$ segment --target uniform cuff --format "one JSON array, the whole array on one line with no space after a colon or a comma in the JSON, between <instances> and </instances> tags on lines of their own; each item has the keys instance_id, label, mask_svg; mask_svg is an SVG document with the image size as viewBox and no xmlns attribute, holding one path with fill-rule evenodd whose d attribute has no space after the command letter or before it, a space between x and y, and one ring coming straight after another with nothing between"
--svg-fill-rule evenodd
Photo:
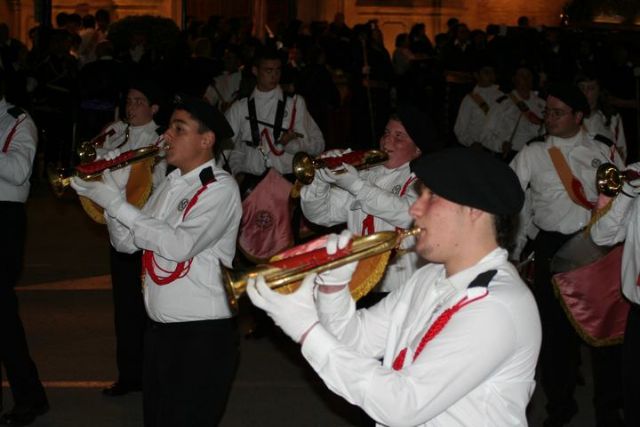
<instances>
[{"instance_id":1,"label":"uniform cuff","mask_svg":"<svg viewBox=\"0 0 640 427\"><path fill-rule=\"evenodd\" d=\"M305 338L301 350L302 354L312 367L319 368L323 366L326 362L330 353L340 345L336 338L331 334L320 324L316 324L309 332Z\"/></svg>"}]
</instances>

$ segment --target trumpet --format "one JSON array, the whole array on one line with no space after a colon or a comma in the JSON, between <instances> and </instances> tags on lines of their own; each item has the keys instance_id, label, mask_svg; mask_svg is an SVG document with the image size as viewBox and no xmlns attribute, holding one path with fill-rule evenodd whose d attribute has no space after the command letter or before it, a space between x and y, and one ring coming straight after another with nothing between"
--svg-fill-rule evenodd
<instances>
[{"instance_id":1,"label":"trumpet","mask_svg":"<svg viewBox=\"0 0 640 427\"><path fill-rule=\"evenodd\" d=\"M352 262L363 260L377 255L386 254L385 263L392 251L405 251L398 248L404 239L415 236L421 232L421 228L415 227L410 229L399 231L383 231L360 237L354 237L348 247L339 250L334 254L328 255L324 247L286 258L280 258L276 256L267 264L258 266L246 271L233 271L223 267L223 280L230 308L236 312L238 305L237 301L246 291L248 280L262 275L271 289L281 288L301 280L308 274L321 272L337 268ZM383 271L373 280L367 281L367 289L352 289L352 295L363 296L375 286L382 276Z\"/></svg>"},{"instance_id":2,"label":"trumpet","mask_svg":"<svg viewBox=\"0 0 640 427\"><path fill-rule=\"evenodd\" d=\"M96 148L104 143L107 138L115 134L115 130L111 127L108 131L100 134L89 141L82 142L76 151L78 157L81 164L91 163L96 160L97 154ZM125 141L129 139L129 129L127 126Z\"/></svg>"},{"instance_id":3,"label":"trumpet","mask_svg":"<svg viewBox=\"0 0 640 427\"><path fill-rule=\"evenodd\" d=\"M297 180L303 184L308 185L312 183L314 179L316 169L328 168L332 170L336 173L343 173L345 169L339 169L344 162L353 166L358 170L366 169L383 163L388 160L388 154L379 150L357 150L342 155L338 157L313 158L308 154L303 152L299 152L294 155L293 162L293 173Z\"/></svg>"},{"instance_id":4,"label":"trumpet","mask_svg":"<svg viewBox=\"0 0 640 427\"><path fill-rule=\"evenodd\" d=\"M159 156L161 147L152 145L136 149L127 151L121 154L113 160L106 160L104 159L82 164L76 166L74 171L70 174L67 168L57 168L50 166L47 171L48 180L56 196L61 197L71 182L71 178L75 176L85 180L92 180L99 179L104 171L108 169L117 170L146 159Z\"/></svg>"},{"instance_id":5,"label":"trumpet","mask_svg":"<svg viewBox=\"0 0 640 427\"><path fill-rule=\"evenodd\" d=\"M631 181L640 178L640 173L633 170L628 170L620 171L616 166L611 163L603 163L598 168L596 172L596 187L599 193L609 197L615 197L620 192L625 181Z\"/></svg>"}]
</instances>

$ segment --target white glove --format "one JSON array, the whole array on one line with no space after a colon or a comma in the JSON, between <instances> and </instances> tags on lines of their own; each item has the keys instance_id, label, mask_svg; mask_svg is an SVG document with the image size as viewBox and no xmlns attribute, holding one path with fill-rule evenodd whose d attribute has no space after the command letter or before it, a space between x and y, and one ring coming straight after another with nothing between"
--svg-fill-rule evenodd
<instances>
[{"instance_id":1,"label":"white glove","mask_svg":"<svg viewBox=\"0 0 640 427\"><path fill-rule=\"evenodd\" d=\"M318 321L318 316L314 301L313 293L316 275L311 273L304 278L300 287L293 293L287 295L279 294L268 287L263 277L259 276L255 279L249 279L246 292L253 304L265 311L284 332L296 342L300 342L305 335Z\"/></svg>"},{"instance_id":2,"label":"white glove","mask_svg":"<svg viewBox=\"0 0 640 427\"><path fill-rule=\"evenodd\" d=\"M340 171L340 173L329 171L333 176L334 182L335 185L349 192L355 196L361 190L364 185L364 183L360 178L357 170L354 166L344 163L343 162L342 167L345 171Z\"/></svg>"},{"instance_id":3,"label":"white glove","mask_svg":"<svg viewBox=\"0 0 640 427\"><path fill-rule=\"evenodd\" d=\"M355 272L358 262L353 262L337 268L320 273L316 279L316 284L320 285L335 286L343 286L349 283L354 272ZM335 254L337 250L345 248L351 240L353 234L348 230L343 230L340 235L334 234L329 235L326 245L326 250L329 255Z\"/></svg>"},{"instance_id":4,"label":"white glove","mask_svg":"<svg viewBox=\"0 0 640 427\"><path fill-rule=\"evenodd\" d=\"M71 187L81 196L87 197L103 208L109 210L116 210L125 200L124 191L118 187L115 181L108 170L103 173L103 181L86 181L76 177L71 178Z\"/></svg>"}]
</instances>

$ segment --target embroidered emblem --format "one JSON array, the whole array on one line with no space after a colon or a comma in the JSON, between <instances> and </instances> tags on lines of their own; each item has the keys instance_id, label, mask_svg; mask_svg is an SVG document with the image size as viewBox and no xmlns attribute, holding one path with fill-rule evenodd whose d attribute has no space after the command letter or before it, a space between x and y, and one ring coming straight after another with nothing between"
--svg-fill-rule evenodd
<instances>
[{"instance_id":1,"label":"embroidered emblem","mask_svg":"<svg viewBox=\"0 0 640 427\"><path fill-rule=\"evenodd\" d=\"M393 195L399 195L402 187L398 184L393 187L391 191Z\"/></svg>"},{"instance_id":2,"label":"embroidered emblem","mask_svg":"<svg viewBox=\"0 0 640 427\"><path fill-rule=\"evenodd\" d=\"M601 163L601 160L596 158L597 159L593 159L591 163L591 166L595 168L599 167Z\"/></svg>"},{"instance_id":3,"label":"embroidered emblem","mask_svg":"<svg viewBox=\"0 0 640 427\"><path fill-rule=\"evenodd\" d=\"M268 211L264 210L257 211L255 218L255 223L258 228L265 230L273 226L273 218L272 214Z\"/></svg>"},{"instance_id":4,"label":"embroidered emblem","mask_svg":"<svg viewBox=\"0 0 640 427\"><path fill-rule=\"evenodd\" d=\"M178 205L178 211L182 212L186 207L188 204L189 200L185 198L180 201Z\"/></svg>"}]
</instances>

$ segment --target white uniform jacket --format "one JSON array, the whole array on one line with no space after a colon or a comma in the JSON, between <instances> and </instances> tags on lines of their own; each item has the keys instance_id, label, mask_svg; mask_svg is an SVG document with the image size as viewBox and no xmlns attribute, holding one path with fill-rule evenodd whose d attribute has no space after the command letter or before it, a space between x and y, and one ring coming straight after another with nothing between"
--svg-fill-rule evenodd
<instances>
[{"instance_id":1,"label":"white uniform jacket","mask_svg":"<svg viewBox=\"0 0 640 427\"><path fill-rule=\"evenodd\" d=\"M155 321L164 323L226 318L230 317L231 313L228 306L221 275L221 264L230 268L236 249L236 241L241 215L241 205L239 192L236 182L227 172L216 166L213 160L182 176L179 169L174 170L152 195L130 229L116 219L106 215L111 241L116 250L129 253L142 249L153 251L159 267L172 272L178 263L193 259L187 275L163 286L156 284L147 273L143 280L145 305L150 318ZM203 186L200 175L206 168L212 168L215 181L199 194L197 200L184 219L185 209L193 197Z\"/></svg>"},{"instance_id":2,"label":"white uniform jacket","mask_svg":"<svg viewBox=\"0 0 640 427\"><path fill-rule=\"evenodd\" d=\"M536 124L529 120L526 114L522 113L516 104L509 95L507 95L499 100L495 108L492 108L482 138L483 145L494 152L502 153L502 147L503 143L511 140L512 149L519 152L525 144L531 140L544 133L544 127L542 123ZM543 99L539 98L535 93L531 92L529 99L523 101L529 109L537 118L542 119L546 103ZM510 95L520 100L515 89Z\"/></svg>"},{"instance_id":3,"label":"white uniform jacket","mask_svg":"<svg viewBox=\"0 0 640 427\"><path fill-rule=\"evenodd\" d=\"M363 409L382 426L457 426L480 427L527 426L525 410L535 387L534 374L541 341L540 320L534 299L514 268L507 260L507 251L498 247L472 267L447 278L441 264L429 264L418 270L407 284L391 294L370 309L356 311L350 294L345 290L332 294L318 293L317 302L321 323L310 331L303 343L302 353L331 390ZM427 343L417 358L413 359L417 347L428 329L444 310L453 306L466 296L472 298L484 295L488 289L487 295L461 308L432 340ZM478 275L491 270L497 270L487 287L466 288ZM407 349L402 369L394 370L394 361L403 349Z\"/></svg>"},{"instance_id":4,"label":"white uniform jacket","mask_svg":"<svg viewBox=\"0 0 640 427\"><path fill-rule=\"evenodd\" d=\"M640 287L638 281L640 270L640 198L630 198L621 192L613 202L611 209L592 226L590 231L593 241L599 245L612 245L624 241L624 247L622 259L622 291L625 297L635 304L640 304Z\"/></svg>"},{"instance_id":5,"label":"white uniform jacket","mask_svg":"<svg viewBox=\"0 0 640 427\"><path fill-rule=\"evenodd\" d=\"M209 103L221 109L221 107L232 102L236 99L242 78L242 71L239 70L232 73L225 71L220 75L214 78L214 82L206 88L204 97Z\"/></svg>"},{"instance_id":6,"label":"white uniform jacket","mask_svg":"<svg viewBox=\"0 0 640 427\"><path fill-rule=\"evenodd\" d=\"M328 185L317 178L309 185L301 189L301 208L306 218L319 225L332 226L346 222L348 229L357 235L370 234L374 232L409 228L413 221L409 213L409 208L418 197L413 184L414 178L408 163L395 169L389 169L382 166L378 166L358 172L365 184L357 196L337 187ZM387 292L402 286L421 264L415 252L409 252L404 255L396 258L390 262L383 278L376 289ZM370 214L373 218L373 230L364 226L364 221ZM415 239L411 238L403 240L403 249L414 245Z\"/></svg>"},{"instance_id":7,"label":"white uniform jacket","mask_svg":"<svg viewBox=\"0 0 640 427\"><path fill-rule=\"evenodd\" d=\"M27 200L30 188L30 178L37 145L37 129L31 117L23 110L8 103L3 97L0 101L0 201L23 202Z\"/></svg>"},{"instance_id":8,"label":"white uniform jacket","mask_svg":"<svg viewBox=\"0 0 640 427\"><path fill-rule=\"evenodd\" d=\"M614 142L620 153L623 160L626 160L627 149L626 146L626 139L621 118L619 114L615 114L611 116L609 125L605 124L607 120L604 114L599 110L591 114L591 116L584 119L583 123L589 134L600 134Z\"/></svg>"},{"instance_id":9,"label":"white uniform jacket","mask_svg":"<svg viewBox=\"0 0 640 427\"><path fill-rule=\"evenodd\" d=\"M314 157L324 151L324 138L319 128L307 110L304 98L297 94L287 98L283 116L282 126L285 130L290 129L303 135L303 137L294 139L283 147L274 139L273 130L269 125L274 125L276 116L278 101L282 100L284 96L281 87L265 93L255 89L249 98L243 98L235 102L227 111L225 115L234 132L234 149L229 153L225 153L229 161L231 169L234 174L244 172L256 175L262 175L268 167L272 167L282 174L292 173L292 165L293 155L302 150ZM256 111L260 140L258 147L252 147L252 137L248 104L250 98L255 100Z\"/></svg>"},{"instance_id":10,"label":"white uniform jacket","mask_svg":"<svg viewBox=\"0 0 640 427\"><path fill-rule=\"evenodd\" d=\"M475 86L471 94L466 95L463 99L459 109L458 114L454 128L454 132L460 144L470 147L473 143L482 142L483 133L491 111L496 108L497 102L504 94L496 84L486 87ZM479 106L477 101L473 98L472 93L480 97L488 107L487 113Z\"/></svg>"},{"instance_id":11,"label":"white uniform jacket","mask_svg":"<svg viewBox=\"0 0 640 427\"><path fill-rule=\"evenodd\" d=\"M123 152L140 148L152 145L157 145L162 146L164 142L164 137L158 125L153 121L141 126L130 126L126 123L122 121L118 121L105 128L104 132L109 133L113 131L111 135L107 136L101 148L96 149L97 155L103 155L124 143L119 149ZM154 164L153 175L153 189L157 188L162 181L164 180L167 168L166 160L163 158Z\"/></svg>"},{"instance_id":12,"label":"white uniform jacket","mask_svg":"<svg viewBox=\"0 0 640 427\"><path fill-rule=\"evenodd\" d=\"M543 141L530 143L521 150L512 161L510 165L517 175L524 190L528 191L528 200L521 212L517 236L517 248L521 249L526 241L525 232L533 225L539 229L566 234L572 234L585 227L591 218L591 211L573 202L570 198L552 162L548 149L553 146L558 147L562 153L573 174L581 183L587 200L594 204L598 197L595 181L596 170L601 163L611 162L622 168L623 163L615 147L610 147L587 134L584 130L580 130L575 136L568 138L549 136Z\"/></svg>"}]
</instances>

